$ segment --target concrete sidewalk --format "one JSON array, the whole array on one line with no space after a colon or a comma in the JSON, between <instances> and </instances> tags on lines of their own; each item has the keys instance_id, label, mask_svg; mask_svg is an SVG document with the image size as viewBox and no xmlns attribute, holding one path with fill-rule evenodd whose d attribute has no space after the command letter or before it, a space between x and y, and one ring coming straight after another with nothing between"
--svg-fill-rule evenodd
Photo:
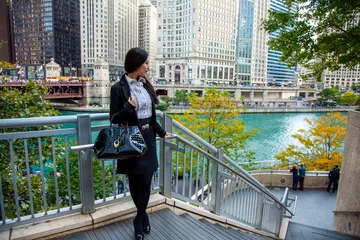
<instances>
[{"instance_id":1,"label":"concrete sidewalk","mask_svg":"<svg viewBox=\"0 0 360 240\"><path fill-rule=\"evenodd\" d=\"M304 189L303 191L299 190L293 190L289 189L289 196L293 197L297 196L297 204L296 209L295 216L290 219L291 222L303 224L311 226L328 230L332 230L333 219L334 217L333 211L335 210L337 193L327 192L326 189ZM268 188L274 195L280 199L284 193L284 188Z\"/></svg>"}]
</instances>

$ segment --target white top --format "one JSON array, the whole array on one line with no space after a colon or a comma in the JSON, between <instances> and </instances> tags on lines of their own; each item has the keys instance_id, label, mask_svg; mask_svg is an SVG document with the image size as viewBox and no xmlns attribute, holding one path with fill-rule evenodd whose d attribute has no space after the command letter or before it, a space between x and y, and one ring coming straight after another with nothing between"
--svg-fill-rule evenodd
<instances>
[{"instance_id":1,"label":"white top","mask_svg":"<svg viewBox=\"0 0 360 240\"><path fill-rule=\"evenodd\" d=\"M141 119L150 118L152 115L152 103L150 95L144 87L143 84L146 80L145 79L141 77L138 81L129 77L126 74L125 76L130 88L131 97L134 97L136 101L136 110L138 118Z\"/></svg>"}]
</instances>

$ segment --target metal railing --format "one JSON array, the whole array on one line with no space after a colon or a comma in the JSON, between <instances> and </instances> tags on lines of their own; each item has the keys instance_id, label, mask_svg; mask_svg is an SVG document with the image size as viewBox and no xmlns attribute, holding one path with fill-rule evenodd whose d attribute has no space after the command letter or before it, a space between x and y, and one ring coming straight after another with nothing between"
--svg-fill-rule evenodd
<instances>
[{"instance_id":1,"label":"metal railing","mask_svg":"<svg viewBox=\"0 0 360 240\"><path fill-rule=\"evenodd\" d=\"M0 181L0 207L1 213L0 230L23 224L74 212L90 213L95 211L96 207L118 201L122 201L129 198L126 175L115 174L116 167L115 160L101 161L94 159L91 150L93 142L98 131L108 124L108 113L102 114L82 114L71 116L33 118L23 119L6 119L0 120L0 126L4 131L0 135L0 141L4 154L0 155L1 159L11 166L10 174L2 174ZM165 130L176 135L164 141L158 139L159 168L154 177L152 191L160 191L163 195L184 201L262 230L278 235L283 217L294 214L287 208L287 196L281 202L253 177L220 151L164 113L157 113ZM48 130L34 130L34 127L69 124L70 126ZM11 132L7 130L15 128L27 128L31 131L18 131ZM33 166L39 166L39 171L30 171ZM72 149L78 153L70 151L69 145L73 145ZM51 169L47 174L46 168Z\"/></svg>"}]
</instances>

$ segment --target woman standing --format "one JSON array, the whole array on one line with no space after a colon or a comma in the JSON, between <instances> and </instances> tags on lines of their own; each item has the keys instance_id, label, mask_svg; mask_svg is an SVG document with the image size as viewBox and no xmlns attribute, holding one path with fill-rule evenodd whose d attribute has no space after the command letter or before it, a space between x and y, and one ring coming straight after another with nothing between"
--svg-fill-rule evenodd
<instances>
[{"instance_id":1,"label":"woman standing","mask_svg":"<svg viewBox=\"0 0 360 240\"><path fill-rule=\"evenodd\" d=\"M144 49L138 48L132 48L126 53L124 65L126 73L121 77L120 81L113 85L111 89L110 104L110 118L114 124L134 126L138 126L142 133L148 148L144 155L140 157L136 157L117 161L117 174L127 174L129 180L130 192L134 203L137 209L137 215L133 221L135 233L135 239L140 240L144 239L143 233L149 233L151 229L146 209L149 201L151 184L153 173L158 169L158 163L156 149L156 134L165 139L169 134L160 126L156 120L155 106L159 101L156 95L153 87L146 77L146 75L149 70L149 63L148 54Z\"/></svg>"}]
</instances>

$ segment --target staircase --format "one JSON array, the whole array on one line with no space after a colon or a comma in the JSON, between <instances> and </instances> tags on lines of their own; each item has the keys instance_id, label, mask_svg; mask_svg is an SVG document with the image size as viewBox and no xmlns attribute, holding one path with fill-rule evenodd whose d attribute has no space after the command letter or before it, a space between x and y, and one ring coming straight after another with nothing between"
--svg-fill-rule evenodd
<instances>
[{"instance_id":1,"label":"staircase","mask_svg":"<svg viewBox=\"0 0 360 240\"><path fill-rule=\"evenodd\" d=\"M187 240L191 239L202 240L233 240L237 239L246 240L255 240L268 239L267 237L261 236L250 232L228 228L216 223L212 223L204 219L197 220L193 217L186 213L179 216L169 209L166 208L149 214L150 221L152 230L150 234L145 235L145 239L154 240ZM53 238L53 240L93 240L97 239L110 240L130 240L134 239L134 235L132 219L127 219L104 227L77 233L57 238Z\"/></svg>"}]
</instances>

